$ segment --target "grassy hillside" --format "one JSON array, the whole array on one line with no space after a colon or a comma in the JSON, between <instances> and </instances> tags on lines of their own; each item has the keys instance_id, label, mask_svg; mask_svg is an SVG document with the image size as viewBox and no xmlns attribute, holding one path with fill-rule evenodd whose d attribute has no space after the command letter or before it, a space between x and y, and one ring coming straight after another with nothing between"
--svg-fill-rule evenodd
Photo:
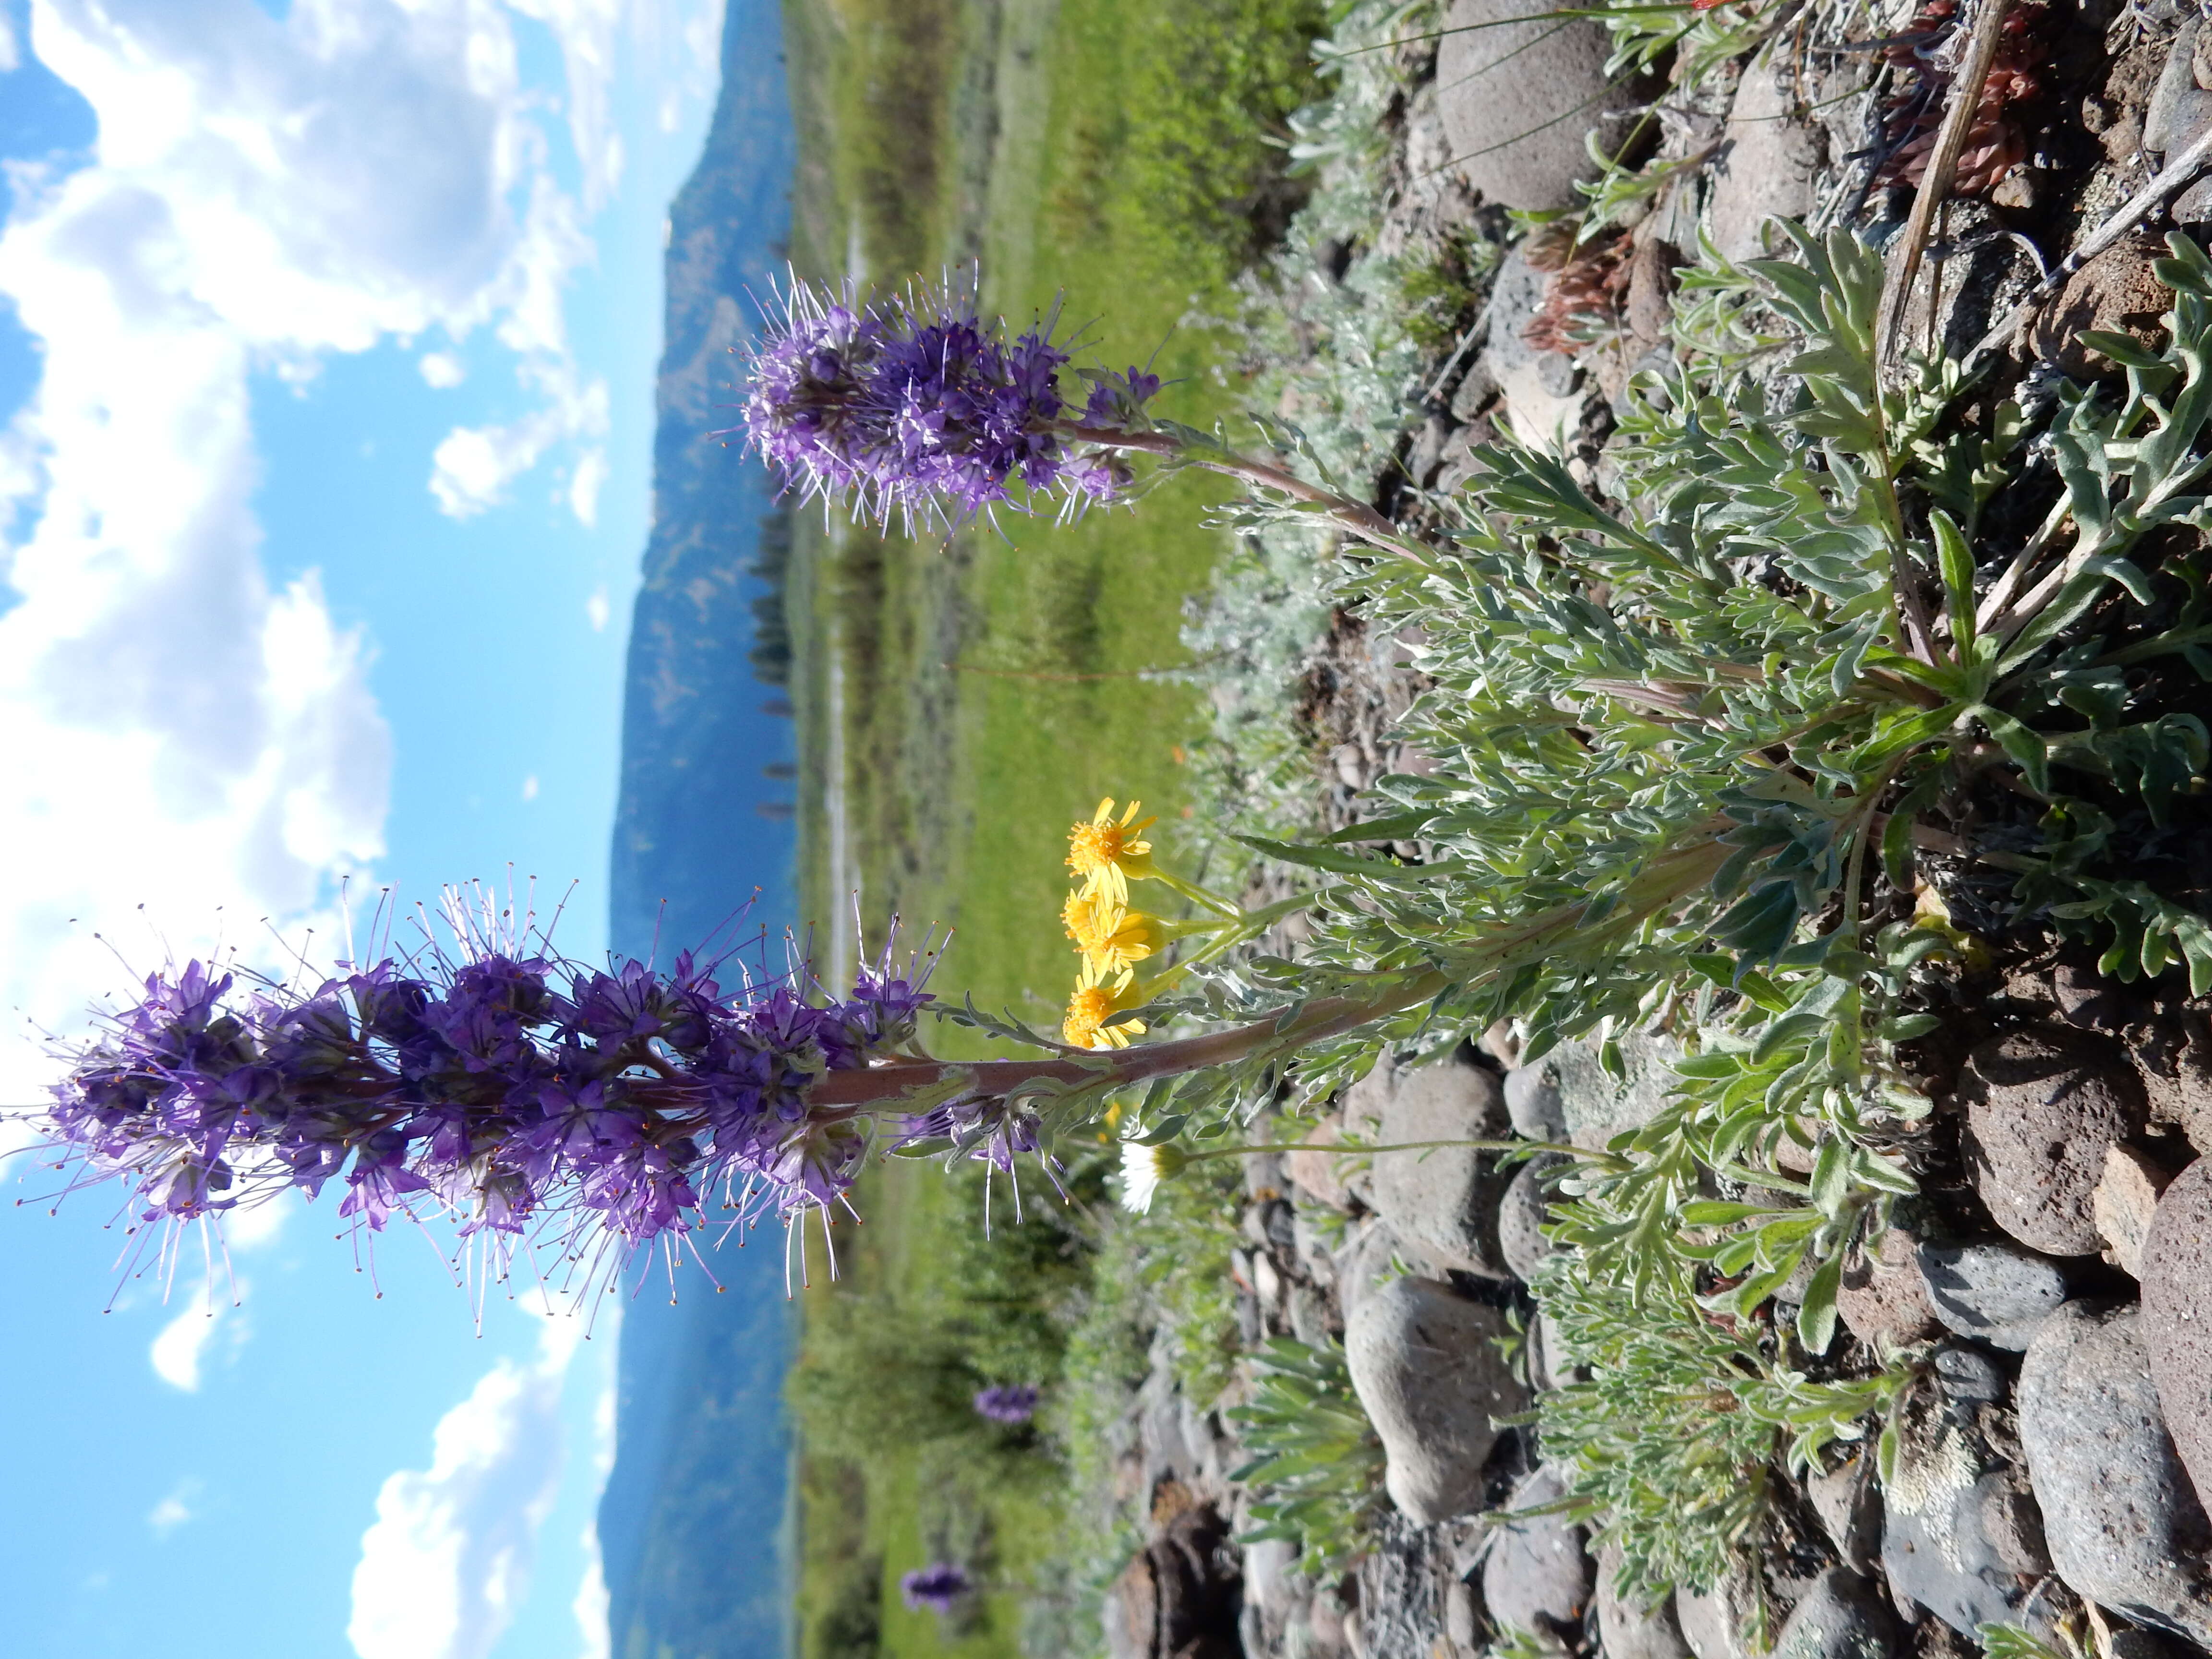
<instances>
[{"instance_id":1,"label":"grassy hillside","mask_svg":"<svg viewBox=\"0 0 2212 1659\"><path fill-rule=\"evenodd\" d=\"M1323 23L1317 0L789 0L788 59L802 143L793 260L805 276L890 286L978 260L986 307L1023 324L1053 307L1109 363L1149 362L1171 382L1158 407L1174 419L1205 425L1235 411L1239 387L1216 375L1234 274L1279 225L1293 197L1282 175L1281 118L1311 94L1307 46ZM1222 544L1202 523L1216 485L1193 475L1168 481L1133 511L1096 512L1066 529L1011 515L950 535L904 536L803 515L790 592L802 752L801 897L825 959L849 958L851 893L871 938L891 915L957 929L937 989L1054 1020L1073 974L1058 922L1066 826L1105 795L1141 797L1170 841L1189 804L1182 755L1201 726L1194 693L1151 672L1179 665L1183 601L1206 585ZM896 1165L864 1183L865 1229L845 1244L839 1288L811 1295L794 1399L802 1439L802 1633L806 1656L1014 1653L1023 1607L1061 1549L1054 1456L1032 1437L981 1426L964 1403L982 1381L1051 1381L1068 1314L1089 1295L1089 1239L1081 1205L1015 1231L997 1193L998 1238L980 1249L981 1182ZM902 1607L898 1576L948 1552L983 1570L993 1591L972 1616L949 1622ZM932 1037L957 1053L960 1032Z\"/></svg>"}]
</instances>

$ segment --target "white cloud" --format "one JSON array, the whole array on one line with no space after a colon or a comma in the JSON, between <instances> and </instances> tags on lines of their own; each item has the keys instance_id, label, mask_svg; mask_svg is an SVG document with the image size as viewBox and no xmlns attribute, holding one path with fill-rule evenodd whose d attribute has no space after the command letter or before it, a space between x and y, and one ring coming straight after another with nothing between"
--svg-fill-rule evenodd
<instances>
[{"instance_id":1,"label":"white cloud","mask_svg":"<svg viewBox=\"0 0 2212 1659\"><path fill-rule=\"evenodd\" d=\"M236 1311L228 1304L201 1296L166 1325L152 1342L149 1355L154 1371L161 1381L185 1393L197 1393L202 1382L204 1362L220 1327Z\"/></svg>"},{"instance_id":2,"label":"white cloud","mask_svg":"<svg viewBox=\"0 0 2212 1659\"><path fill-rule=\"evenodd\" d=\"M13 72L20 67L21 62L20 48L9 21L4 14L0 14L0 73Z\"/></svg>"},{"instance_id":3,"label":"white cloud","mask_svg":"<svg viewBox=\"0 0 2212 1659\"><path fill-rule=\"evenodd\" d=\"M234 1258L267 1249L279 1239L290 1218L300 1209L304 1199L288 1190L275 1198L236 1208L222 1217L222 1231L224 1248Z\"/></svg>"},{"instance_id":4,"label":"white cloud","mask_svg":"<svg viewBox=\"0 0 2212 1659\"><path fill-rule=\"evenodd\" d=\"M148 1524L158 1538L165 1538L177 1528L196 1517L191 1503L198 1496L198 1482L188 1480L184 1481L158 1502L147 1516Z\"/></svg>"},{"instance_id":5,"label":"white cloud","mask_svg":"<svg viewBox=\"0 0 2212 1659\"><path fill-rule=\"evenodd\" d=\"M557 1494L562 1463L560 1407L563 1379L582 1333L582 1318L568 1315L548 1321L535 1361L525 1366L503 1358L435 1427L430 1468L398 1472L384 1481L353 1580L349 1638L360 1659L483 1659L506 1629L526 1592L538 1534Z\"/></svg>"},{"instance_id":6,"label":"white cloud","mask_svg":"<svg viewBox=\"0 0 2212 1659\"><path fill-rule=\"evenodd\" d=\"M611 619L611 604L607 588L603 585L594 590L586 601L585 610L587 621L594 633L605 631Z\"/></svg>"},{"instance_id":7,"label":"white cloud","mask_svg":"<svg viewBox=\"0 0 2212 1659\"><path fill-rule=\"evenodd\" d=\"M596 209L611 195L620 177L623 157L620 137L613 129L609 94L617 29L623 0L508 0L516 10L549 26L561 42L568 86L571 143L582 167L586 210Z\"/></svg>"},{"instance_id":8,"label":"white cloud","mask_svg":"<svg viewBox=\"0 0 2212 1659\"><path fill-rule=\"evenodd\" d=\"M418 362L418 369L424 381L434 389L449 389L459 386L465 378L466 370L460 359L451 352L437 351L425 354Z\"/></svg>"},{"instance_id":9,"label":"white cloud","mask_svg":"<svg viewBox=\"0 0 2212 1659\"><path fill-rule=\"evenodd\" d=\"M430 489L442 513L458 520L473 517L502 502L508 483L533 466L557 433L550 422L535 416L512 425L454 428L441 441L434 453Z\"/></svg>"},{"instance_id":10,"label":"white cloud","mask_svg":"<svg viewBox=\"0 0 2212 1659\"><path fill-rule=\"evenodd\" d=\"M598 1540L595 1523L587 1523L583 1537L586 1564L571 1605L580 1638L580 1659L609 1659L611 1650L610 1593L605 1579L603 1555Z\"/></svg>"},{"instance_id":11,"label":"white cloud","mask_svg":"<svg viewBox=\"0 0 2212 1659\"><path fill-rule=\"evenodd\" d=\"M550 447L562 440L594 438L605 433L609 423L609 395L604 380L580 382L573 369L562 362L526 364L522 376L544 401L543 404L514 422L476 428L457 427L448 433L434 453L430 489L442 512L458 520L470 518L502 502L509 483L533 468ZM588 526L591 523L572 489L571 505ZM588 506L595 516L598 483L592 483ZM580 465L580 474L600 452L593 447Z\"/></svg>"},{"instance_id":12,"label":"white cloud","mask_svg":"<svg viewBox=\"0 0 2212 1659\"><path fill-rule=\"evenodd\" d=\"M368 685L368 643L333 622L315 578L272 585L263 568L250 384L264 371L303 385L324 358L439 330L456 343L487 327L514 354L524 411L506 426L453 434L438 451L431 487L447 512L479 512L559 444L592 451L606 422L606 389L574 368L561 307L563 283L591 253L585 213L550 172L544 94L520 79L514 12L542 21L563 53L568 136L582 155L586 203L601 200L616 177L608 101L617 0L296 0L281 22L251 5L184 9L171 0L42 0L35 45L42 61L90 102L99 132L90 163L71 172L12 165L10 217L0 232L0 293L42 348L40 380L0 443L0 567L15 590L0 626L0 848L25 878L0 896L0 1004L52 1030L74 1029L86 1000L118 979L104 933L143 969L161 963L169 939L200 939L224 905L249 929L262 915L294 921L327 903L333 879L382 855L390 738ZM34 1042L14 1028L0 1036L0 1099L24 1099L49 1071ZM139 902L173 932L140 924Z\"/></svg>"},{"instance_id":13,"label":"white cloud","mask_svg":"<svg viewBox=\"0 0 2212 1659\"><path fill-rule=\"evenodd\" d=\"M593 1407L593 1486L601 1491L614 1463L617 1450L617 1395L615 1356L618 1349L621 1310L618 1303L594 1312L599 1318L600 1385ZM603 1554L594 1520L587 1522L581 1539L586 1560L571 1607L581 1642L579 1659L609 1659L611 1648L610 1594L605 1579Z\"/></svg>"},{"instance_id":14,"label":"white cloud","mask_svg":"<svg viewBox=\"0 0 2212 1659\"><path fill-rule=\"evenodd\" d=\"M523 781L520 793L521 798L525 802L534 801L539 793L539 781L536 774L526 775Z\"/></svg>"},{"instance_id":15,"label":"white cloud","mask_svg":"<svg viewBox=\"0 0 2212 1659\"><path fill-rule=\"evenodd\" d=\"M587 450L578 461L569 486L568 501L573 514L586 529L596 528L599 493L611 473L605 450L596 446Z\"/></svg>"}]
</instances>

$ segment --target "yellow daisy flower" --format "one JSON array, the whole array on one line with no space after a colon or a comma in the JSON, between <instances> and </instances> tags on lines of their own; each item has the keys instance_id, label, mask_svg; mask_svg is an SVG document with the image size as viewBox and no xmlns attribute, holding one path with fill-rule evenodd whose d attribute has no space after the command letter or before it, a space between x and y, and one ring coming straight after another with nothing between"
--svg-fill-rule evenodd
<instances>
[{"instance_id":1,"label":"yellow daisy flower","mask_svg":"<svg viewBox=\"0 0 2212 1659\"><path fill-rule=\"evenodd\" d=\"M1128 909L1103 892L1078 891L1070 895L1060 913L1064 927L1089 965L1101 973L1117 973L1152 955L1160 939L1158 920L1144 912Z\"/></svg>"},{"instance_id":2,"label":"yellow daisy flower","mask_svg":"<svg viewBox=\"0 0 2212 1659\"><path fill-rule=\"evenodd\" d=\"M1125 969L1109 984L1086 963L1063 1022L1063 1038L1070 1046L1095 1049L1127 1047L1131 1036L1143 1034L1146 1028L1143 1021L1127 1021L1110 1025L1103 1024L1113 1015L1149 1000L1135 986L1133 974Z\"/></svg>"},{"instance_id":3,"label":"yellow daisy flower","mask_svg":"<svg viewBox=\"0 0 2212 1659\"><path fill-rule=\"evenodd\" d=\"M1113 815L1114 800L1109 796L1101 801L1091 820L1072 825L1067 866L1084 879L1085 893L1107 892L1119 903L1127 904L1128 878L1152 876L1152 843L1139 837L1155 818L1136 819L1141 805L1133 799L1117 821Z\"/></svg>"}]
</instances>

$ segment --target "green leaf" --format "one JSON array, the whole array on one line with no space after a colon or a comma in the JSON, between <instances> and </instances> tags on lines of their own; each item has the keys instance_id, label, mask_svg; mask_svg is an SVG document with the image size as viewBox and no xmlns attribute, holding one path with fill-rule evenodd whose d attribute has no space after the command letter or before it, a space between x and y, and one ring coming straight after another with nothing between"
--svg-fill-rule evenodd
<instances>
[{"instance_id":1,"label":"green leaf","mask_svg":"<svg viewBox=\"0 0 2212 1659\"><path fill-rule=\"evenodd\" d=\"M1833 1340L1843 1257L1840 1252L1830 1257L1812 1276L1798 1312L1796 1325L1799 1339L1808 1352L1816 1357L1825 1354Z\"/></svg>"},{"instance_id":2,"label":"green leaf","mask_svg":"<svg viewBox=\"0 0 2212 1659\"><path fill-rule=\"evenodd\" d=\"M1731 1225L1748 1218L1774 1213L1766 1207L1749 1204L1714 1200L1693 1200L1682 1206L1680 1214L1685 1222L1692 1225Z\"/></svg>"},{"instance_id":3,"label":"green leaf","mask_svg":"<svg viewBox=\"0 0 2212 1659\"><path fill-rule=\"evenodd\" d=\"M1442 808L1424 808L1368 819L1324 836L1322 841L1332 845L1375 841L1395 841L1413 838L1441 814Z\"/></svg>"},{"instance_id":4,"label":"green leaf","mask_svg":"<svg viewBox=\"0 0 2212 1659\"><path fill-rule=\"evenodd\" d=\"M1832 1218L1839 1213L1849 1190L1849 1148L1846 1143L1832 1133L1823 1139L1817 1154L1809 1182L1816 1206L1826 1214Z\"/></svg>"},{"instance_id":5,"label":"green leaf","mask_svg":"<svg viewBox=\"0 0 2212 1659\"><path fill-rule=\"evenodd\" d=\"M2020 766L2029 786L2041 794L2050 793L2049 750L2046 740L2018 720L1985 704L1977 705L1972 712L2008 756Z\"/></svg>"},{"instance_id":6,"label":"green leaf","mask_svg":"<svg viewBox=\"0 0 2212 1659\"><path fill-rule=\"evenodd\" d=\"M1466 867L1462 862L1446 861L1425 865L1404 863L1399 860L1365 858L1328 848L1280 842L1264 837L1238 834L1232 838L1261 854L1284 862L1337 873L1397 883L1418 882L1457 873Z\"/></svg>"},{"instance_id":7,"label":"green leaf","mask_svg":"<svg viewBox=\"0 0 2212 1659\"><path fill-rule=\"evenodd\" d=\"M2075 337L2081 344L2100 353L2122 367L2155 370L2165 367L2163 359L2150 351L2130 336L2112 331L2086 330Z\"/></svg>"},{"instance_id":8,"label":"green leaf","mask_svg":"<svg viewBox=\"0 0 2212 1659\"><path fill-rule=\"evenodd\" d=\"M1974 565L1972 551L1964 535L1949 514L1939 508L1929 514L1954 639L1962 653L1970 650L1973 642L1976 602L1973 580Z\"/></svg>"}]
</instances>

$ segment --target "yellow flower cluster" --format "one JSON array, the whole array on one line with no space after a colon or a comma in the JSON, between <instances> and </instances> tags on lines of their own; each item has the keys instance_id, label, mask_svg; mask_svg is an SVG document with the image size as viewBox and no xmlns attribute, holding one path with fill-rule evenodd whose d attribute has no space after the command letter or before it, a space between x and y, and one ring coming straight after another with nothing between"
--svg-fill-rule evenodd
<instances>
[{"instance_id":1,"label":"yellow flower cluster","mask_svg":"<svg viewBox=\"0 0 2212 1659\"><path fill-rule=\"evenodd\" d=\"M1064 928L1082 957L1081 970L1063 1023L1063 1037L1072 1046L1088 1048L1122 1048L1146 1029L1141 1021L1104 1023L1148 999L1135 981L1134 964L1153 955L1164 939L1159 919L1128 907L1128 881L1154 876L1151 844L1141 834L1154 820L1137 817L1141 805L1133 799L1116 819L1111 797L1101 801L1091 819L1072 826L1067 864L1084 884L1068 896L1060 913Z\"/></svg>"}]
</instances>

